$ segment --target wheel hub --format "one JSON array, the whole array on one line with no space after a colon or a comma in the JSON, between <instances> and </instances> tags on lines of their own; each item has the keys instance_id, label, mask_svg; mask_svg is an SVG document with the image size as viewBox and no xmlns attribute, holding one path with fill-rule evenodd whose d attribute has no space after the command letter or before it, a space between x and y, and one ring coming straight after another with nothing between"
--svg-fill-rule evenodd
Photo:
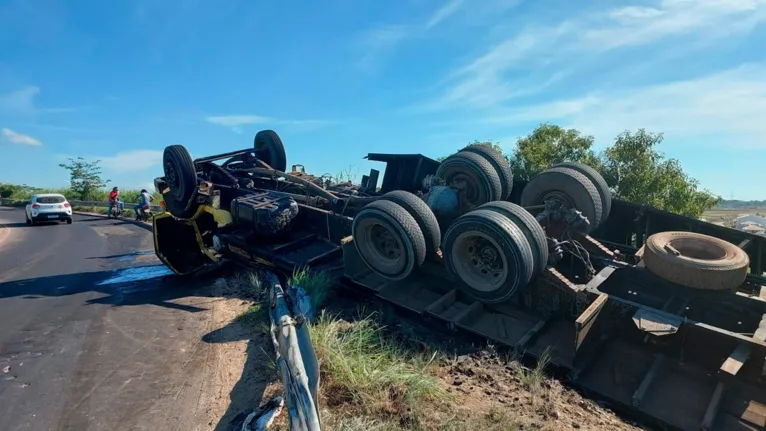
<instances>
[{"instance_id":1,"label":"wheel hub","mask_svg":"<svg viewBox=\"0 0 766 431\"><path fill-rule=\"evenodd\" d=\"M384 256L391 259L397 259L401 253L398 243L390 232L382 226L377 225L372 228L372 236L375 248Z\"/></svg>"}]
</instances>

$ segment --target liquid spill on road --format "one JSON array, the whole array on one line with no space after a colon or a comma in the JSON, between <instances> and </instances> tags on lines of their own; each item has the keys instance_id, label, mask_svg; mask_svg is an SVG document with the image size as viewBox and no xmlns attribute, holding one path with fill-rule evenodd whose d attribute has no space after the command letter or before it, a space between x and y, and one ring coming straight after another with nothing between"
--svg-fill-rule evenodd
<instances>
[{"instance_id":1,"label":"liquid spill on road","mask_svg":"<svg viewBox=\"0 0 766 431\"><path fill-rule=\"evenodd\" d=\"M167 276L172 274L172 271L163 265L157 265L153 266L147 266L125 269L117 271L115 275L98 283L98 285L103 285L133 282L157 278Z\"/></svg>"},{"instance_id":2,"label":"liquid spill on road","mask_svg":"<svg viewBox=\"0 0 766 431\"><path fill-rule=\"evenodd\" d=\"M123 262L125 262L137 260L138 257L152 255L154 254L154 251L150 250L148 251L136 252L128 254L124 256L119 258L118 261Z\"/></svg>"}]
</instances>

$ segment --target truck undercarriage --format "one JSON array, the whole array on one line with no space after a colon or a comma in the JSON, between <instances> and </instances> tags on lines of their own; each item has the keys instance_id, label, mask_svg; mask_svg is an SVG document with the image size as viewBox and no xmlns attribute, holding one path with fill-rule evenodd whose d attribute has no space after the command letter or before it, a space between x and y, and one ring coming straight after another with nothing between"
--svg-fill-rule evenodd
<instances>
[{"instance_id":1,"label":"truck undercarriage","mask_svg":"<svg viewBox=\"0 0 766 431\"><path fill-rule=\"evenodd\" d=\"M167 147L163 156L164 176L154 181L169 211L153 218L156 255L175 273L185 276L227 259L289 275L301 266L338 275L338 283L429 319L444 322L445 328L467 332L538 357L549 349L553 364L567 370L573 386L670 429L763 429L766 425L766 392L763 385L766 362L766 280L761 274L765 238L613 199L602 177L589 167L575 163L558 164L527 182L516 180L502 156L485 147L471 146L440 162L418 154L369 154L366 159L386 163L384 178L374 169L358 184L336 184L327 176L314 177L297 164L288 172L282 140L271 130L257 133L253 148L193 160L182 146Z\"/></svg>"}]
</instances>

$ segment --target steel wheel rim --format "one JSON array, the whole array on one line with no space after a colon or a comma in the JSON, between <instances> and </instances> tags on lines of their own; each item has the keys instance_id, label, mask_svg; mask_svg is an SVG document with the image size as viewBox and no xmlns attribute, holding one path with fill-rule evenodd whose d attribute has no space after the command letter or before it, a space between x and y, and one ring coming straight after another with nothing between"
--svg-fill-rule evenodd
<instances>
[{"instance_id":1,"label":"steel wheel rim","mask_svg":"<svg viewBox=\"0 0 766 431\"><path fill-rule=\"evenodd\" d=\"M507 281L509 273L509 267L507 259L500 246L493 238L481 232L469 231L458 235L453 244L451 252L452 264L459 277L467 284L474 289L481 292L491 292L499 289Z\"/></svg>"},{"instance_id":2,"label":"steel wheel rim","mask_svg":"<svg viewBox=\"0 0 766 431\"><path fill-rule=\"evenodd\" d=\"M401 239L392 228L373 219L364 219L357 222L358 241L360 241L362 253L367 261L377 269L386 274L396 274L402 272L406 269L407 263L405 257L405 248Z\"/></svg>"},{"instance_id":3,"label":"steel wheel rim","mask_svg":"<svg viewBox=\"0 0 766 431\"><path fill-rule=\"evenodd\" d=\"M165 180L169 187L173 196L177 199L181 198L183 193L179 176L178 175L178 170L175 163L171 159L164 164Z\"/></svg>"}]
</instances>

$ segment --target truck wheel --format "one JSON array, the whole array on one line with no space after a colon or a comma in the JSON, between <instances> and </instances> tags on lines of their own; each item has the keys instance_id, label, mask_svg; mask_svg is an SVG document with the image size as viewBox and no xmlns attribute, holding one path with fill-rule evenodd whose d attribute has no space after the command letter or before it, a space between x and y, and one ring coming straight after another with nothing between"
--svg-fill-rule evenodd
<instances>
[{"instance_id":1,"label":"truck wheel","mask_svg":"<svg viewBox=\"0 0 766 431\"><path fill-rule=\"evenodd\" d=\"M263 130L256 133L254 140L254 146L256 157L262 160L273 168L279 171L285 172L287 167L287 162L285 149L280 137L272 130Z\"/></svg>"},{"instance_id":2,"label":"truck wheel","mask_svg":"<svg viewBox=\"0 0 766 431\"><path fill-rule=\"evenodd\" d=\"M163 155L163 165L167 189L162 194L168 209L174 216L182 218L187 218L194 214L197 206L189 204L196 194L197 186L197 179L195 167L190 155L184 146L180 145L172 145L165 148Z\"/></svg>"},{"instance_id":3,"label":"truck wheel","mask_svg":"<svg viewBox=\"0 0 766 431\"><path fill-rule=\"evenodd\" d=\"M602 202L602 213L601 220L597 223L601 225L606 221L611 211L612 195L608 185L601 174L593 168L585 164L574 162L566 162L557 164L551 167L561 167L573 169L587 177L595 186L598 192Z\"/></svg>"},{"instance_id":4,"label":"truck wheel","mask_svg":"<svg viewBox=\"0 0 766 431\"><path fill-rule=\"evenodd\" d=\"M570 168L557 167L546 170L534 177L524 188L521 195L521 206L525 207L529 206L542 205L547 199L557 199L563 202L567 208L573 208L581 212L591 222L587 232L595 230L601 218L602 210L602 203L595 185L584 175Z\"/></svg>"},{"instance_id":5,"label":"truck wheel","mask_svg":"<svg viewBox=\"0 0 766 431\"><path fill-rule=\"evenodd\" d=\"M471 152L461 151L445 159L438 167L436 175L450 185L460 182L465 183L465 195L467 200L471 205L476 206L499 199L502 191L500 179L490 163L480 156Z\"/></svg>"},{"instance_id":6,"label":"truck wheel","mask_svg":"<svg viewBox=\"0 0 766 431\"><path fill-rule=\"evenodd\" d=\"M361 258L372 271L390 280L401 280L407 277L424 262L426 254L426 241L415 219L401 206L393 202L385 200L377 200L365 206L355 217L352 224L352 233L355 247Z\"/></svg>"},{"instance_id":7,"label":"truck wheel","mask_svg":"<svg viewBox=\"0 0 766 431\"><path fill-rule=\"evenodd\" d=\"M500 153L493 149L483 145L469 145L462 149L461 151L471 152L479 155L491 164L497 173L501 183L501 193L499 199L504 200L510 196L513 186L513 174L508 160Z\"/></svg>"},{"instance_id":8,"label":"truck wheel","mask_svg":"<svg viewBox=\"0 0 766 431\"><path fill-rule=\"evenodd\" d=\"M739 247L721 239L697 233L674 231L655 233L647 238L644 250L643 259L648 270L661 278L690 288L721 291L734 289L742 284L746 278L749 264L749 256Z\"/></svg>"},{"instance_id":9,"label":"truck wheel","mask_svg":"<svg viewBox=\"0 0 766 431\"><path fill-rule=\"evenodd\" d=\"M433 256L439 248L441 243L441 231L437 220L433 212L424 201L415 195L406 191L400 190L396 190L384 194L380 199L394 202L403 208L414 218L423 234L426 246L426 256Z\"/></svg>"},{"instance_id":10,"label":"truck wheel","mask_svg":"<svg viewBox=\"0 0 766 431\"><path fill-rule=\"evenodd\" d=\"M529 282L534 271L534 260L530 246L522 231L506 217L492 210L484 209L477 209L458 218L445 233L443 252L447 269L462 281L459 285L462 291L484 303L499 303L507 300L521 287Z\"/></svg>"},{"instance_id":11,"label":"truck wheel","mask_svg":"<svg viewBox=\"0 0 766 431\"><path fill-rule=\"evenodd\" d=\"M483 205L478 209L487 209L498 213L510 219L524 234L531 248L535 260L534 265L535 271L533 277L546 269L548 260L548 246L546 236L542 227L536 219L526 210L520 206L506 201L495 201Z\"/></svg>"}]
</instances>

